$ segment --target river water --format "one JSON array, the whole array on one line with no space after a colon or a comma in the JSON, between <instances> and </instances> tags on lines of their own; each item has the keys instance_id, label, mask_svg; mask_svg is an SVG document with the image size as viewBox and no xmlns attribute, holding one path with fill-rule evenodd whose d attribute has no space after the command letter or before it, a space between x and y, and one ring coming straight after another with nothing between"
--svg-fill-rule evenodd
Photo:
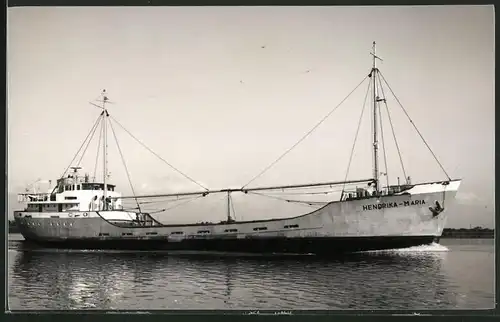
<instances>
[{"instance_id":1,"label":"river water","mask_svg":"<svg viewBox=\"0 0 500 322\"><path fill-rule=\"evenodd\" d=\"M301 309L396 309L420 310L431 309L486 309L494 307L494 239L442 239L441 243L395 251L364 253L332 260L321 260L308 257L272 257L192 254L188 255L140 252L113 252L24 249L21 235L9 235L8 266L8 297L10 310L48 310L97 309L109 310L198 309L288 310Z\"/></svg>"}]
</instances>

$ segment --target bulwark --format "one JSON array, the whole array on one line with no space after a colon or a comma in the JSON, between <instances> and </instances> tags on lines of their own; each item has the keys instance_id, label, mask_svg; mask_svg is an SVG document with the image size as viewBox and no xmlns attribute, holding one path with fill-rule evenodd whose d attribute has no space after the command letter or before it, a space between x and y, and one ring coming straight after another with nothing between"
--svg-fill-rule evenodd
<instances>
[{"instance_id":1,"label":"bulwark","mask_svg":"<svg viewBox=\"0 0 500 322\"><path fill-rule=\"evenodd\" d=\"M368 205L363 205L362 207L363 211L370 210L376 210L388 208L406 207L416 205L425 205L425 200L412 200L410 201L405 201L397 203L395 202L384 203L380 203Z\"/></svg>"}]
</instances>

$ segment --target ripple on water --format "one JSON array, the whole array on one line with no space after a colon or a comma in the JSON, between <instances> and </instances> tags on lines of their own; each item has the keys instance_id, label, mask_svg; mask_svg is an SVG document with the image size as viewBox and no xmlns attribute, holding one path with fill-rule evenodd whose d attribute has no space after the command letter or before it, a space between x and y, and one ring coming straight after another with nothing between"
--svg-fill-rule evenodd
<instances>
[{"instance_id":1,"label":"ripple on water","mask_svg":"<svg viewBox=\"0 0 500 322\"><path fill-rule=\"evenodd\" d=\"M397 250L365 252L337 259L324 260L311 257L285 258L223 256L219 254L211 256L182 255L176 256L161 253L107 252L72 252L53 250L21 250L18 242L9 243L9 304L12 309L159 309L313 309L370 309L485 308L493 306L493 267L492 245L472 245L479 250L475 253L469 245L465 252L439 244ZM470 263L474 263L474 269L466 269Z\"/></svg>"}]
</instances>

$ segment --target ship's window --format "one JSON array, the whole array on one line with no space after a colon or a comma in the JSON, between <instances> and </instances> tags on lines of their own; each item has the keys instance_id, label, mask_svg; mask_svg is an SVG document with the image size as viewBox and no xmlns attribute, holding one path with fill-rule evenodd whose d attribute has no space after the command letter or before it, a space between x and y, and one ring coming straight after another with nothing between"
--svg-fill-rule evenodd
<instances>
[{"instance_id":1,"label":"ship's window","mask_svg":"<svg viewBox=\"0 0 500 322\"><path fill-rule=\"evenodd\" d=\"M122 233L122 236L132 236L132 233Z\"/></svg>"},{"instance_id":2,"label":"ship's window","mask_svg":"<svg viewBox=\"0 0 500 322\"><path fill-rule=\"evenodd\" d=\"M211 232L208 230L201 230L196 233L200 234L209 233Z\"/></svg>"},{"instance_id":3,"label":"ship's window","mask_svg":"<svg viewBox=\"0 0 500 322\"><path fill-rule=\"evenodd\" d=\"M159 233L155 232L146 232L146 235L156 235Z\"/></svg>"},{"instance_id":4,"label":"ship's window","mask_svg":"<svg viewBox=\"0 0 500 322\"><path fill-rule=\"evenodd\" d=\"M296 224L293 225L285 225L284 228L297 228L300 226Z\"/></svg>"},{"instance_id":5,"label":"ship's window","mask_svg":"<svg viewBox=\"0 0 500 322\"><path fill-rule=\"evenodd\" d=\"M176 235L180 235L184 233L181 231L176 231L171 233L171 234Z\"/></svg>"},{"instance_id":6,"label":"ship's window","mask_svg":"<svg viewBox=\"0 0 500 322\"><path fill-rule=\"evenodd\" d=\"M267 227L256 227L252 229L255 231L267 230Z\"/></svg>"},{"instance_id":7,"label":"ship's window","mask_svg":"<svg viewBox=\"0 0 500 322\"><path fill-rule=\"evenodd\" d=\"M49 216L52 218L58 218L60 217L56 215L54 216Z\"/></svg>"},{"instance_id":8,"label":"ship's window","mask_svg":"<svg viewBox=\"0 0 500 322\"><path fill-rule=\"evenodd\" d=\"M225 229L224 233L225 232L236 232L239 230L235 229Z\"/></svg>"},{"instance_id":9,"label":"ship's window","mask_svg":"<svg viewBox=\"0 0 500 322\"><path fill-rule=\"evenodd\" d=\"M65 197L65 200L75 200L78 198L75 196L69 196Z\"/></svg>"},{"instance_id":10,"label":"ship's window","mask_svg":"<svg viewBox=\"0 0 500 322\"><path fill-rule=\"evenodd\" d=\"M77 190L81 190L81 185L77 185Z\"/></svg>"},{"instance_id":11,"label":"ship's window","mask_svg":"<svg viewBox=\"0 0 500 322\"><path fill-rule=\"evenodd\" d=\"M109 236L109 233L99 233L99 236Z\"/></svg>"}]
</instances>

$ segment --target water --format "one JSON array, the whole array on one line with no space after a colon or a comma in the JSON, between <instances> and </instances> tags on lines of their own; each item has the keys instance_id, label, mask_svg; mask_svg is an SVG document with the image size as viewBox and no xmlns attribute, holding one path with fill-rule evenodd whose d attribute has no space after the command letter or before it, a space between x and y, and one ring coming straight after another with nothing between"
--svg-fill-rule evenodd
<instances>
[{"instance_id":1,"label":"water","mask_svg":"<svg viewBox=\"0 0 500 322\"><path fill-rule=\"evenodd\" d=\"M321 260L308 257L289 257L285 258L208 255L170 255L159 253L151 253L39 250L23 250L22 237L10 234L8 258L9 307L13 310L121 309L126 310L151 309L265 309L282 310L305 309L485 309L494 307L494 241L490 239L462 240L445 239L439 244L417 247L396 251L363 253L334 260Z\"/></svg>"}]
</instances>

